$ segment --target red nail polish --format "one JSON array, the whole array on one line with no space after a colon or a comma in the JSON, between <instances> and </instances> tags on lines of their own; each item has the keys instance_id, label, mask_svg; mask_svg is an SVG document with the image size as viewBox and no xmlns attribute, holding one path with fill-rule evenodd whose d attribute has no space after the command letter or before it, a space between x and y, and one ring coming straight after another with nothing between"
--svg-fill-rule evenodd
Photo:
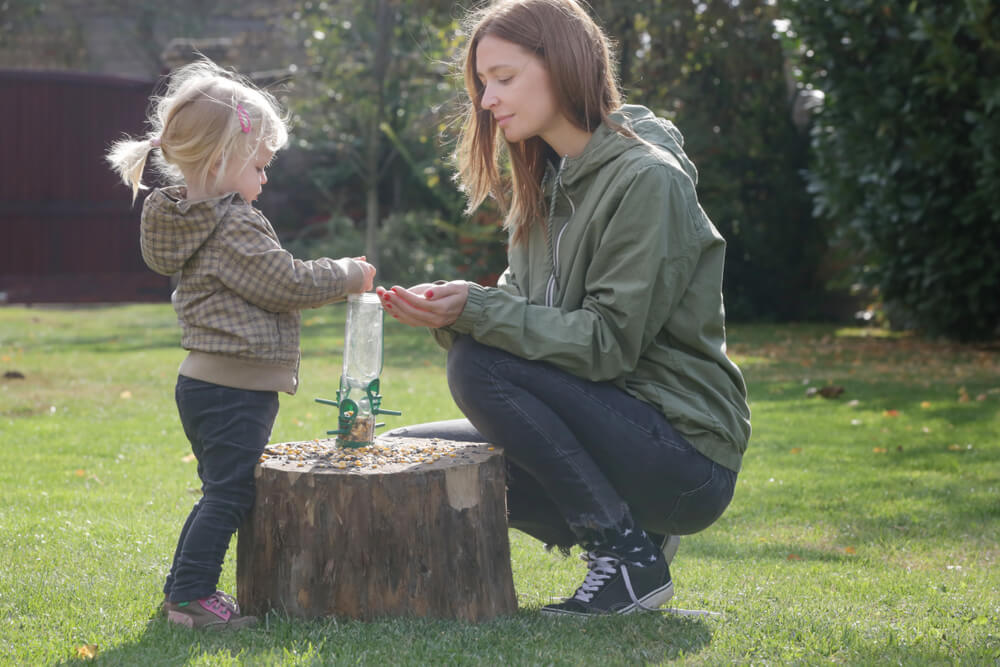
<instances>
[{"instance_id":1,"label":"red nail polish","mask_svg":"<svg viewBox=\"0 0 1000 667\"><path fill-rule=\"evenodd\" d=\"M432 291L428 291L425 293L425 297L428 298L433 298L433 293Z\"/></svg>"}]
</instances>

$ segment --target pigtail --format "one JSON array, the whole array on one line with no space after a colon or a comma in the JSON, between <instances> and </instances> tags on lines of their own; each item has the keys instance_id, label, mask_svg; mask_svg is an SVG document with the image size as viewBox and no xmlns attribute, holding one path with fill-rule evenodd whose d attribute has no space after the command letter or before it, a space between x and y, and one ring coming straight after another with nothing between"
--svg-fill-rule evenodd
<instances>
[{"instance_id":1,"label":"pigtail","mask_svg":"<svg viewBox=\"0 0 1000 667\"><path fill-rule=\"evenodd\" d=\"M113 169L121 178L125 185L129 186L132 191L132 202L134 203L140 190L149 189L142 182L142 176L150 150L155 146L155 140L138 140L131 138L125 138L114 143L106 155L106 159Z\"/></svg>"}]
</instances>

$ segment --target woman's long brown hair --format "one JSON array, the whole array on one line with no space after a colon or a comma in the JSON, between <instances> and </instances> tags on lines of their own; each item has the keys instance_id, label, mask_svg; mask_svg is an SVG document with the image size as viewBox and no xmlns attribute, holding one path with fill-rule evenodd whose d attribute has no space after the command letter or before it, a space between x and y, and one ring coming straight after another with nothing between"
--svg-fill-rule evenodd
<instances>
[{"instance_id":1,"label":"woman's long brown hair","mask_svg":"<svg viewBox=\"0 0 1000 667\"><path fill-rule=\"evenodd\" d=\"M470 37L464 57L464 79L469 100L456 151L457 176L468 197L467 212L472 212L490 195L496 199L505 215L504 227L511 233L511 242L516 244L524 239L530 227L543 219L545 214L541 185L546 163L554 151L538 136L510 144L500 133L491 112L481 107L484 86L477 76L476 51L481 38L490 35L521 46L539 58L549 74L555 100L561 113L576 127L592 133L621 102L609 39L581 5L574 0L500 0L484 7L470 17ZM505 150L509 158L511 173L509 184L501 175L500 165Z\"/></svg>"}]
</instances>

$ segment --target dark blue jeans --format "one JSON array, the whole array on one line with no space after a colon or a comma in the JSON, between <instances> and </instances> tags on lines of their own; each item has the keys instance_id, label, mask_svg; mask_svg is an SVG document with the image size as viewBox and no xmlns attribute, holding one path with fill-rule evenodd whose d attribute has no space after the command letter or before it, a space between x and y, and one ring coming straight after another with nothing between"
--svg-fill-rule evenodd
<instances>
[{"instance_id":1,"label":"dark blue jeans","mask_svg":"<svg viewBox=\"0 0 1000 667\"><path fill-rule=\"evenodd\" d=\"M461 335L448 353L447 378L455 402L467 418L400 428L387 434L487 442L503 447L508 467L508 523L548 544L564 547L591 542L610 531L637 525L654 536L691 534L705 529L722 514L732 497L737 474L701 454L672 427L660 411L609 383L592 382L578 378L547 363L526 360Z\"/></svg>"},{"instance_id":2,"label":"dark blue jeans","mask_svg":"<svg viewBox=\"0 0 1000 667\"><path fill-rule=\"evenodd\" d=\"M204 495L193 507L181 531L171 568L163 587L169 601L177 602L204 598L212 594L216 589L230 541L255 499L254 469L268 441L279 406L277 392L241 390L179 376L174 393L183 427L197 460L197 468Z\"/></svg>"}]
</instances>

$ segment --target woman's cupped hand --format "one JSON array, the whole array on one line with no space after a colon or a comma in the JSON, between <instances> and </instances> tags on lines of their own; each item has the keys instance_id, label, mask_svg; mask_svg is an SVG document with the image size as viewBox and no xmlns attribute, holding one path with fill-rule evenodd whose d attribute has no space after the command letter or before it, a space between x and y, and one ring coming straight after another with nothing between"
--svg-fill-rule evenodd
<instances>
[{"instance_id":1,"label":"woman's cupped hand","mask_svg":"<svg viewBox=\"0 0 1000 667\"><path fill-rule=\"evenodd\" d=\"M394 286L389 289L379 286L376 291L386 312L400 322L412 326L439 328L453 324L463 312L468 298L469 286L468 281L452 281L443 283L424 283L408 287Z\"/></svg>"}]
</instances>

